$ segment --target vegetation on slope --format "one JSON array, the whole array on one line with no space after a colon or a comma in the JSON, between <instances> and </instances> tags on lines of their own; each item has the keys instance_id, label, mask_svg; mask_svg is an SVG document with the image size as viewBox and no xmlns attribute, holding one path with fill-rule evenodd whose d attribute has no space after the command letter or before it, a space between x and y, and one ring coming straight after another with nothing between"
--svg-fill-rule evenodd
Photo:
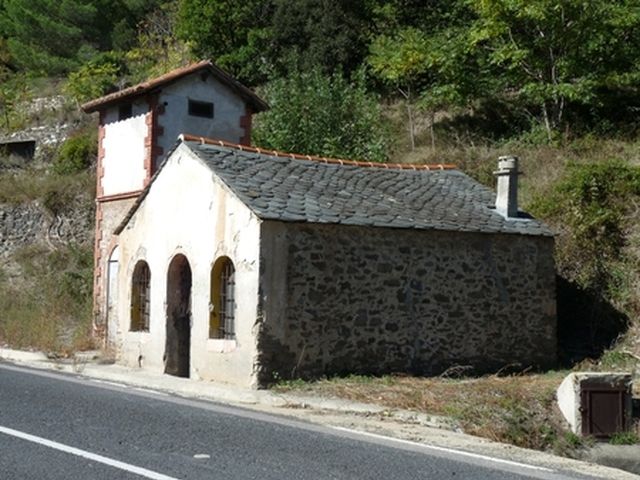
<instances>
[{"instance_id":1,"label":"vegetation on slope","mask_svg":"<svg viewBox=\"0 0 640 480\"><path fill-rule=\"evenodd\" d=\"M558 300L560 351L564 365L599 369L634 369L640 356L640 154L638 111L640 107L640 0L452 0L301 0L292 3L286 0L116 0L0 0L0 134L27 126L68 119L68 109L38 118L25 113L24 103L52 85L49 93L64 92L74 110L78 103L206 56L264 95L273 109L256 118L255 141L260 145L303 153L377 160L452 163L491 187L497 156L516 153L522 161L521 206L551 224L557 230ZM81 346L90 321L90 275L89 246L35 247L14 254L12 266L0 270L0 312L0 341L21 347L60 349ZM422 379L382 379L371 382L371 389L336 387L332 393L365 399L393 384L407 407L454 415L468 431L537 448L558 448L574 439L562 436L550 405L551 392L558 379L553 374L489 380L485 389L481 380L434 384ZM87 128L49 156L49 161L39 171L0 170L0 203L39 202L52 212L63 208L91 183L93 129ZM481 389L492 393L475 407L460 397L452 410L422 397L433 390L435 399L460 391L472 400ZM540 394L530 394L529 380L541 386Z\"/></svg>"}]
</instances>

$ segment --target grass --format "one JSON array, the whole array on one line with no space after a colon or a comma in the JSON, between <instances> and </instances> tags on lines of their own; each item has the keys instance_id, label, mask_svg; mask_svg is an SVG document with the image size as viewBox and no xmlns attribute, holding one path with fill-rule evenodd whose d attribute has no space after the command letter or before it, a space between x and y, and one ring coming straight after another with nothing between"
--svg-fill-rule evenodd
<instances>
[{"instance_id":1,"label":"grass","mask_svg":"<svg viewBox=\"0 0 640 480\"><path fill-rule=\"evenodd\" d=\"M38 200L50 211L55 214L60 212L67 208L72 208L76 198L93 199L95 190L95 175L87 170L73 175L52 175L40 170L27 169L9 172L0 175L0 203L18 205Z\"/></svg>"},{"instance_id":2,"label":"grass","mask_svg":"<svg viewBox=\"0 0 640 480\"><path fill-rule=\"evenodd\" d=\"M640 436L636 432L630 431L632 432L623 432L614 434L610 439L609 442L612 445L634 445L640 443Z\"/></svg>"},{"instance_id":3,"label":"grass","mask_svg":"<svg viewBox=\"0 0 640 480\"><path fill-rule=\"evenodd\" d=\"M9 345L15 348L38 349L63 355L92 346L91 327L93 249L90 242L85 245L55 245L35 240L32 244L14 251L0 263L0 344ZM16 205L34 203L41 206L51 215L70 213L77 209L84 211L92 209L95 184L95 176L92 172L86 171L71 175L55 175L41 169L26 169L0 173L0 204Z\"/></svg>"},{"instance_id":4,"label":"grass","mask_svg":"<svg viewBox=\"0 0 640 480\"><path fill-rule=\"evenodd\" d=\"M15 251L14 258L20 269L20 275L9 274L5 266L0 272L0 343L17 348L36 349L65 355L73 351L90 348L92 344L90 335L91 321L92 249L87 246L82 247L71 245L54 250L35 245Z\"/></svg>"},{"instance_id":5,"label":"grass","mask_svg":"<svg viewBox=\"0 0 640 480\"><path fill-rule=\"evenodd\" d=\"M567 372L560 371L543 374L530 374L501 377L495 375L472 378L453 379L449 378L422 378L400 375L392 375L380 377L354 376L306 382L298 380L280 383L273 388L278 391L296 391L314 395L337 397L359 402L373 402L391 408L411 410L433 415L441 415L453 418L466 433L516 445L541 450L551 450L566 454L583 444L583 439L566 433L562 417L555 407L555 392Z\"/></svg>"}]
</instances>

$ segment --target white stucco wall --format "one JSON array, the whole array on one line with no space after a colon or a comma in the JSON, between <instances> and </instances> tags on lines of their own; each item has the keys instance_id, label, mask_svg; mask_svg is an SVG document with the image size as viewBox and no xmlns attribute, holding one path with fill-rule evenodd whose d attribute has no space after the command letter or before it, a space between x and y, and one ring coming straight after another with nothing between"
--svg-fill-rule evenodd
<instances>
[{"instance_id":1,"label":"white stucco wall","mask_svg":"<svg viewBox=\"0 0 640 480\"><path fill-rule=\"evenodd\" d=\"M259 252L260 221L184 146L180 146L172 155L152 186L148 195L119 237L120 263L118 282L118 339L115 343L122 346L118 354L118 361L129 366L138 367L140 358L143 368L164 372L163 358L166 334L166 304L167 274L170 262L176 254L183 254L188 259L192 273L192 289L191 306L192 316L190 377L227 382L247 386L254 385L253 366L256 350L252 329L256 321L258 298ZM221 256L228 256L233 261L236 271L236 313L235 318L236 340L209 339L210 273L215 260ZM151 271L150 332L130 332L131 278L136 262L142 259L148 263Z\"/></svg>"},{"instance_id":2,"label":"white stucco wall","mask_svg":"<svg viewBox=\"0 0 640 480\"><path fill-rule=\"evenodd\" d=\"M158 122L164 129L163 135L159 136L157 143L166 153L174 145L179 135L185 133L238 143L244 134L244 130L240 125L240 118L245 114L245 105L244 100L226 86L215 79L209 73L203 81L201 74L197 73L182 79L178 82L164 87L159 98L159 104L164 104L166 112L158 117ZM214 106L214 119L192 116L188 114L188 99L206 102L212 102Z\"/></svg>"},{"instance_id":3,"label":"white stucco wall","mask_svg":"<svg viewBox=\"0 0 640 480\"><path fill-rule=\"evenodd\" d=\"M118 121L118 107L111 108L106 111L104 117L105 135L102 144L104 151L102 162L104 174L101 180L104 195L106 196L142 190L146 176L144 165L145 153L144 143L148 132L148 128L145 121L149 106L143 101L136 101L132 106L133 116L125 120Z\"/></svg>"}]
</instances>

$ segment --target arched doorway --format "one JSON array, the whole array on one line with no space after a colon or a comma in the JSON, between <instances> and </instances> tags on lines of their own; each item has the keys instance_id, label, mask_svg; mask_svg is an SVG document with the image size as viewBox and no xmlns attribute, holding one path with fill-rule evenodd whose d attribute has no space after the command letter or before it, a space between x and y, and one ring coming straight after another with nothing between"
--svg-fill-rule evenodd
<instances>
[{"instance_id":1,"label":"arched doorway","mask_svg":"<svg viewBox=\"0 0 640 480\"><path fill-rule=\"evenodd\" d=\"M192 273L188 260L184 255L179 254L174 257L170 263L167 275L167 310L165 356L165 373L181 377L189 377L190 367L191 304Z\"/></svg>"}]
</instances>

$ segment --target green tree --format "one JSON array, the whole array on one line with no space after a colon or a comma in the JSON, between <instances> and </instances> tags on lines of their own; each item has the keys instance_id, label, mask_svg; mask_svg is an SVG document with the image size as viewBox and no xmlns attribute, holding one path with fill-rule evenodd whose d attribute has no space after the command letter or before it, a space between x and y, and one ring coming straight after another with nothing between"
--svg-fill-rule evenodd
<instances>
[{"instance_id":1,"label":"green tree","mask_svg":"<svg viewBox=\"0 0 640 480\"><path fill-rule=\"evenodd\" d=\"M292 69L302 71L319 67L325 74L340 73L348 76L360 67L366 56L369 39L374 27L375 13L374 2L367 0L300 0L293 2L286 0L275 0L275 8L271 29L270 57L279 74L284 74Z\"/></svg>"},{"instance_id":2,"label":"green tree","mask_svg":"<svg viewBox=\"0 0 640 480\"><path fill-rule=\"evenodd\" d=\"M423 32L415 28L405 28L393 36L381 35L374 40L370 47L370 55L368 59L374 74L395 86L404 99L406 106L411 150L415 150L415 131L414 112L416 97L416 89L429 68L429 53L427 35Z\"/></svg>"},{"instance_id":3,"label":"green tree","mask_svg":"<svg viewBox=\"0 0 640 480\"><path fill-rule=\"evenodd\" d=\"M4 0L4 9L0 11L0 30L7 39L8 49L15 64L23 69L30 70L35 72L57 74L67 71L78 64L82 55L90 55L92 48L88 41L87 26L92 26L97 10L89 0Z\"/></svg>"},{"instance_id":4,"label":"green tree","mask_svg":"<svg viewBox=\"0 0 640 480\"><path fill-rule=\"evenodd\" d=\"M469 105L474 99L484 95L491 90L488 84L491 78L483 74L484 69L480 58L473 55L468 46L466 30L463 26L449 25L444 20L440 30L429 33L414 27L403 27L392 34L381 34L371 42L368 60L374 75L396 88L403 98L406 104L411 150L415 148L414 110L418 107L428 112L430 117L431 138L432 148L435 147L434 123L436 111L442 108Z\"/></svg>"},{"instance_id":5,"label":"green tree","mask_svg":"<svg viewBox=\"0 0 640 480\"><path fill-rule=\"evenodd\" d=\"M177 27L178 3L171 1L164 3L158 8L147 13L145 17L138 23L136 46L125 53L125 62L128 73L128 80L133 83L137 83L151 77L158 76L188 63L192 60L188 45L177 38L176 31Z\"/></svg>"},{"instance_id":6,"label":"green tree","mask_svg":"<svg viewBox=\"0 0 640 480\"><path fill-rule=\"evenodd\" d=\"M108 61L102 62L90 62L69 74L64 90L68 94L78 103L82 103L101 96L116 85L120 69L116 64Z\"/></svg>"},{"instance_id":7,"label":"green tree","mask_svg":"<svg viewBox=\"0 0 640 480\"><path fill-rule=\"evenodd\" d=\"M627 88L637 90L640 78L640 1L632 0L481 0L468 3L478 18L469 24L470 45L494 67L492 75L502 80L502 94L514 97L524 105L531 107L531 115L540 119L551 139L553 130L562 127L566 119L567 107L571 104L599 105L603 100L603 92Z\"/></svg>"},{"instance_id":8,"label":"green tree","mask_svg":"<svg viewBox=\"0 0 640 480\"><path fill-rule=\"evenodd\" d=\"M209 58L247 84L254 84L265 79L268 67L265 56L269 22L272 16L272 0L248 0L240 2L233 0L179 0L177 12L176 33L178 38L191 46L194 55L200 58Z\"/></svg>"},{"instance_id":9,"label":"green tree","mask_svg":"<svg viewBox=\"0 0 640 480\"><path fill-rule=\"evenodd\" d=\"M351 83L338 73L328 77L315 68L309 72L300 73L294 72L288 77L275 80L268 85L264 93L271 108L257 117L253 140L258 146L305 154L376 161L386 161L389 138L383 122L377 98L366 92L363 71L357 73Z\"/></svg>"}]
</instances>

